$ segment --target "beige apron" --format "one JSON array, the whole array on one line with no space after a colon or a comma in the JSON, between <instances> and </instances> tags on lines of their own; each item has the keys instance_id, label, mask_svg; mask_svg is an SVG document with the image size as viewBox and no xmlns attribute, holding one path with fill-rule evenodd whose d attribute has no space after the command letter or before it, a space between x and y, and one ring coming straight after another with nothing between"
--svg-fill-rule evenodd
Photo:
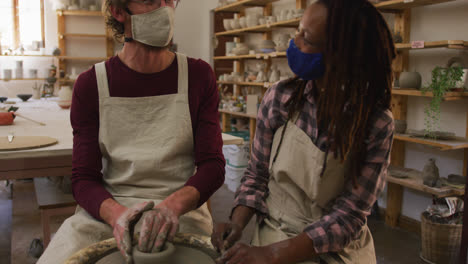
<instances>
[{"instance_id":1,"label":"beige apron","mask_svg":"<svg viewBox=\"0 0 468 264\"><path fill-rule=\"evenodd\" d=\"M187 180L194 174L195 168L194 163L193 136L188 95L188 67L186 55L177 54L178 70L178 93L169 95L129 98L109 97L109 91L106 70L104 62L95 65L99 95L99 108L100 116L99 139L100 148L103 156L103 171L105 188L114 196L115 200L126 206L131 206L137 203L151 200L158 204L172 193L183 187ZM74 216L67 219L62 225L38 262L40 264L62 263L75 252L94 243L113 237L112 230L110 226L93 218L83 209L78 207ZM200 208L181 217L179 231L185 233L192 233L210 236L212 229L212 218L205 203Z\"/></svg>"},{"instance_id":2,"label":"beige apron","mask_svg":"<svg viewBox=\"0 0 468 264\"><path fill-rule=\"evenodd\" d=\"M287 128L284 134L283 141L280 146L281 136L285 125L277 130L274 136L270 161L269 195L266 201L269 211L269 218L265 219L263 223L257 224L253 238L252 244L258 246L269 245L298 235L309 225L319 220L323 215L331 202L343 192L345 181L345 173L349 168L349 162L343 164L332 156L327 158L327 165L321 177L324 161L327 155L316 146L307 134L292 122L287 122ZM322 254L315 259L300 263L305 264L319 263L319 257L327 263L364 263L369 264L376 263L375 251L371 234L366 224L362 229L359 239L351 242L342 252Z\"/></svg>"}]
</instances>

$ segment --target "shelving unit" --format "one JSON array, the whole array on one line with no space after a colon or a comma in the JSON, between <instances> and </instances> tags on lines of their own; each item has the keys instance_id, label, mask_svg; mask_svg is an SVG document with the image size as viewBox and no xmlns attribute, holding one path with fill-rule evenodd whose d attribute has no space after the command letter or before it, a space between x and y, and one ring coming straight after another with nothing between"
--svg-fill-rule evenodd
<instances>
[{"instance_id":1,"label":"shelving unit","mask_svg":"<svg viewBox=\"0 0 468 264\"><path fill-rule=\"evenodd\" d=\"M233 85L246 86L258 86L266 88L270 87L272 84L273 83L263 82L265 83L251 82L233 82L221 81L217 81L217 84Z\"/></svg>"},{"instance_id":2,"label":"shelving unit","mask_svg":"<svg viewBox=\"0 0 468 264\"><path fill-rule=\"evenodd\" d=\"M249 59L256 60L266 60L272 58L285 58L286 56L286 52L274 52L272 53L265 53L250 55L229 56L218 56L214 57L214 60L245 60Z\"/></svg>"},{"instance_id":3,"label":"shelving unit","mask_svg":"<svg viewBox=\"0 0 468 264\"><path fill-rule=\"evenodd\" d=\"M285 28L298 28L301 19L299 18L240 29L225 31L222 20L227 18L231 18L236 14L241 16L245 14L245 9L257 6L263 7L263 16L272 16L272 3L279 0L239 0L240 1L221 7L215 9L215 32L214 36L218 38L221 48L216 49L214 59L215 63L214 68L217 75L229 72L232 72L234 60L237 66L234 70L236 72L244 72L244 64L246 60L264 60L267 64L267 68L271 67L272 59L277 58L286 58L286 52L276 52L264 54L259 54L235 56L227 56L223 46L226 41L242 42L246 34L262 34L262 38L272 40L272 32L278 29ZM249 119L250 139L254 138L256 123L256 115L252 115L236 112L231 112L224 110L220 110L222 118L222 130L225 132L230 131L230 117L240 117ZM218 81L217 83L221 85L232 85L233 87L242 86L248 86L254 88L268 88L272 84L267 82L234 82ZM307 0L296 0L296 9L305 9ZM265 89L262 89L262 94L264 93Z\"/></svg>"},{"instance_id":4,"label":"shelving unit","mask_svg":"<svg viewBox=\"0 0 468 264\"><path fill-rule=\"evenodd\" d=\"M97 34L75 33L67 33L66 30L65 21L67 16L79 16L84 18L89 17L103 17L103 13L100 11L72 10L57 10L58 32L58 48L62 51L62 56L58 56L59 62L59 70L63 70L66 72L68 61L83 61L96 62L105 60L109 57L114 56L114 41L112 36L112 32L106 29L106 34ZM102 38L106 40L106 57L83 57L67 56L66 47L66 41L73 38L98 39Z\"/></svg>"},{"instance_id":5,"label":"shelving unit","mask_svg":"<svg viewBox=\"0 0 468 264\"><path fill-rule=\"evenodd\" d=\"M232 30L221 32L215 34L216 37L225 36L239 36L248 33L264 33L273 31L275 29L283 27L297 28L299 25L300 21L299 17L298 19L295 19L268 24L245 28Z\"/></svg>"},{"instance_id":6,"label":"shelving unit","mask_svg":"<svg viewBox=\"0 0 468 264\"><path fill-rule=\"evenodd\" d=\"M399 51L410 50L429 49L438 48L459 49L468 49L468 41L458 40L443 40L441 41L434 41L424 42L424 47L422 48L418 48L412 47L412 43L400 43L395 45L397 50Z\"/></svg>"}]
</instances>

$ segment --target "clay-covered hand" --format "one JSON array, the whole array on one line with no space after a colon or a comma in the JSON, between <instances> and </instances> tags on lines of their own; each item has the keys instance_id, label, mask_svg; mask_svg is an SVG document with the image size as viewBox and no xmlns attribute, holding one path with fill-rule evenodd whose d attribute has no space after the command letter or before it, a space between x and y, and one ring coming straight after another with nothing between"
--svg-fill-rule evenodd
<instances>
[{"instance_id":1,"label":"clay-covered hand","mask_svg":"<svg viewBox=\"0 0 468 264\"><path fill-rule=\"evenodd\" d=\"M222 253L233 245L242 237L242 228L236 224L232 223L221 223L216 225L215 226L213 232L212 231L211 241L213 245L218 251Z\"/></svg>"},{"instance_id":2,"label":"clay-covered hand","mask_svg":"<svg viewBox=\"0 0 468 264\"><path fill-rule=\"evenodd\" d=\"M267 246L265 247L261 247L249 246L242 243L238 243L232 247L227 251L219 258L216 261L217 264L223 264L227 263L232 264L275 264L274 252Z\"/></svg>"},{"instance_id":3,"label":"clay-covered hand","mask_svg":"<svg viewBox=\"0 0 468 264\"><path fill-rule=\"evenodd\" d=\"M132 230L137 221L138 221L144 212L150 210L154 207L154 202L150 201L151 202L146 202L137 204L123 211L118 217L113 226L113 234L116 240L118 248L128 264L134 263L131 254L132 254L132 244L133 234Z\"/></svg>"},{"instance_id":4,"label":"clay-covered hand","mask_svg":"<svg viewBox=\"0 0 468 264\"><path fill-rule=\"evenodd\" d=\"M163 204L160 204L153 209L144 213L141 220L140 235L138 243L138 247L139 251L147 253L154 252L152 253L161 251L166 241L172 241L178 229L179 223L179 216L174 213L175 212Z\"/></svg>"}]
</instances>

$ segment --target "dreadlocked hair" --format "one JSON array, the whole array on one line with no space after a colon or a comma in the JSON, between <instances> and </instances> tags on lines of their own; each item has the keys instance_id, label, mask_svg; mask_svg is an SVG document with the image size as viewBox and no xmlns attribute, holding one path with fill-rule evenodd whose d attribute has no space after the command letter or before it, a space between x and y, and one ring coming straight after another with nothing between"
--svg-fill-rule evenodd
<instances>
[{"instance_id":1,"label":"dreadlocked hair","mask_svg":"<svg viewBox=\"0 0 468 264\"><path fill-rule=\"evenodd\" d=\"M327 25L327 42L324 54L326 69L323 79L323 86L321 91L314 91L318 94L317 107L317 121L320 129L327 129L329 141L328 150L343 162L350 158L352 180L355 186L367 152L367 144L363 141L367 138L371 122L371 115L378 109L391 109L392 69L392 62L396 55L391 33L386 22L378 10L366 0L318 0L318 2L326 6L328 10ZM294 90L291 98L287 103L289 118L303 107L305 81L296 77L288 81L286 85Z\"/></svg>"}]
</instances>

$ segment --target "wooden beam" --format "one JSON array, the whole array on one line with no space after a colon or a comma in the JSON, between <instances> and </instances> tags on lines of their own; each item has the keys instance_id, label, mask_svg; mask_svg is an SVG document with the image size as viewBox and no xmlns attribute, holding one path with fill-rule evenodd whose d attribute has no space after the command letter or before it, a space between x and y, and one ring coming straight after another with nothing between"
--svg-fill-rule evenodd
<instances>
[{"instance_id":1,"label":"wooden beam","mask_svg":"<svg viewBox=\"0 0 468 264\"><path fill-rule=\"evenodd\" d=\"M18 10L19 4L19 0L13 0L13 17L14 33L13 31L14 39L14 49L16 49L19 47L20 43L20 38L19 19L19 8Z\"/></svg>"},{"instance_id":2,"label":"wooden beam","mask_svg":"<svg viewBox=\"0 0 468 264\"><path fill-rule=\"evenodd\" d=\"M387 208L385 220L386 224L392 227L396 227L401 213L403 194L403 186L392 183L388 183L387 194ZM410 10L405 10L395 15L394 30L402 36L403 42L410 42L410 26L411 14ZM407 96L397 95L392 95L392 110L394 118L400 120L406 120L407 112ZM394 141L393 143L391 155L391 164L397 166L404 167L405 159L405 142L401 141ZM399 78L400 72L407 70L409 62L409 55L408 51L402 51L397 53L397 57L393 63L394 74L395 78Z\"/></svg>"},{"instance_id":3,"label":"wooden beam","mask_svg":"<svg viewBox=\"0 0 468 264\"><path fill-rule=\"evenodd\" d=\"M400 216L401 212L403 193L403 187L400 185L392 183L389 182L387 186L387 207L385 219L386 224L391 227L396 227L398 224L398 220Z\"/></svg>"},{"instance_id":4,"label":"wooden beam","mask_svg":"<svg viewBox=\"0 0 468 264\"><path fill-rule=\"evenodd\" d=\"M229 132L231 130L230 127L230 115L226 113L221 113L222 119L222 132Z\"/></svg>"},{"instance_id":5,"label":"wooden beam","mask_svg":"<svg viewBox=\"0 0 468 264\"><path fill-rule=\"evenodd\" d=\"M306 9L307 4L307 0L296 0L296 9Z\"/></svg>"},{"instance_id":6,"label":"wooden beam","mask_svg":"<svg viewBox=\"0 0 468 264\"><path fill-rule=\"evenodd\" d=\"M40 0L41 18L41 40L42 46L40 47L45 47L45 19L44 4L44 0Z\"/></svg>"},{"instance_id":7,"label":"wooden beam","mask_svg":"<svg viewBox=\"0 0 468 264\"><path fill-rule=\"evenodd\" d=\"M58 47L61 51L61 56L66 56L66 45L65 38L60 38L61 35L65 35L66 34L65 21L65 17L62 12L57 12L57 21L58 29L57 34L58 32ZM56 72L60 72L60 70L62 70L66 72L66 61L64 60L59 60L59 66Z\"/></svg>"}]
</instances>

